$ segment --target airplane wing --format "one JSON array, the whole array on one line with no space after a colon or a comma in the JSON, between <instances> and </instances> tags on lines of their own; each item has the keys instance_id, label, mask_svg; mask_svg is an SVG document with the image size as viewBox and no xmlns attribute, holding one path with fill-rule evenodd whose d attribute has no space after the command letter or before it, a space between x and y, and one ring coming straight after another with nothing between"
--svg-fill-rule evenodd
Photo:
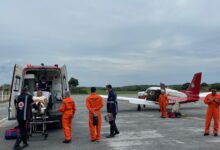
<instances>
[{"instance_id":1,"label":"airplane wing","mask_svg":"<svg viewBox=\"0 0 220 150\"><path fill-rule=\"evenodd\" d=\"M132 104L137 104L138 106L138 104L142 105L151 106L158 106L155 102L144 99L135 98L123 97L117 97L117 100L120 101L126 101ZM101 97L106 98L109 96L103 95L101 95Z\"/></svg>"}]
</instances>

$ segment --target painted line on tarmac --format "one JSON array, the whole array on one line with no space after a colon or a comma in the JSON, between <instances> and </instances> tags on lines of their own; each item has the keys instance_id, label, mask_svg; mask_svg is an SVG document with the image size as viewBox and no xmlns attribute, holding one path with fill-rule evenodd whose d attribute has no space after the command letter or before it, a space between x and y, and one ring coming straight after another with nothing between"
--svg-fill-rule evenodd
<instances>
[{"instance_id":1,"label":"painted line on tarmac","mask_svg":"<svg viewBox=\"0 0 220 150\"><path fill-rule=\"evenodd\" d=\"M134 131L122 132L116 137L118 138L107 139L103 139L108 145L110 147L115 150L125 150L132 149L133 146L135 146L137 150L138 149L140 145L142 148L143 144L145 146L151 145L153 142L154 141L161 138L164 138L164 136L160 134L159 134L157 130L149 130L147 131L138 131L140 132Z\"/></svg>"},{"instance_id":2,"label":"painted line on tarmac","mask_svg":"<svg viewBox=\"0 0 220 150\"><path fill-rule=\"evenodd\" d=\"M1 118L0 123L3 123L6 119L7 121L8 117L6 117L2 119Z\"/></svg>"},{"instance_id":3,"label":"painted line on tarmac","mask_svg":"<svg viewBox=\"0 0 220 150\"><path fill-rule=\"evenodd\" d=\"M197 120L204 121L205 119L197 117L185 117L185 119L192 119Z\"/></svg>"},{"instance_id":4,"label":"painted line on tarmac","mask_svg":"<svg viewBox=\"0 0 220 150\"><path fill-rule=\"evenodd\" d=\"M207 142L211 143L220 143L220 139L215 139L217 140L211 140Z\"/></svg>"}]
</instances>

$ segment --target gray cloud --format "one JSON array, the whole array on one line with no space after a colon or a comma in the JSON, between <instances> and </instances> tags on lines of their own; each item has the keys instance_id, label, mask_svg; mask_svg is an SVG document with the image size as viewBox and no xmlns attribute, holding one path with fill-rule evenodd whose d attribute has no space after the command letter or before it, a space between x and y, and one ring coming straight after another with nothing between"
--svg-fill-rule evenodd
<instances>
[{"instance_id":1,"label":"gray cloud","mask_svg":"<svg viewBox=\"0 0 220 150\"><path fill-rule=\"evenodd\" d=\"M78 1L66 0L67 1L50 0L41 2L37 1L8 1L0 2L0 68L0 84L6 82L10 82L13 66L16 63L23 65L31 63L36 64L43 62L46 64L67 64L68 68L69 76L73 76L79 79L81 85L103 85L110 83L117 86L121 85L138 84L156 84L162 81L169 84L176 83L181 83L189 81L194 72L201 71L205 74L203 80L207 82L218 82L220 71L216 68L220 61L219 40L220 42L220 21L218 18L219 11L218 7L220 2L216 0L211 1L201 0L180 0L176 1L170 0L165 1L161 0L147 1L143 0L135 1L131 0L113 1L91 0Z\"/></svg>"}]
</instances>

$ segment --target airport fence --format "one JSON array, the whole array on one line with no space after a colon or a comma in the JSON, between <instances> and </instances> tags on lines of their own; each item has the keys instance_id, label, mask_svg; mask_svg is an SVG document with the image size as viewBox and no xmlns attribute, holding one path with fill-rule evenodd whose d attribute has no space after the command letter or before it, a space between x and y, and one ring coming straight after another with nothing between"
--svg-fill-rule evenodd
<instances>
[{"instance_id":1,"label":"airport fence","mask_svg":"<svg viewBox=\"0 0 220 150\"><path fill-rule=\"evenodd\" d=\"M9 101L9 99L10 95L2 95L4 94L0 95L0 103L4 102Z\"/></svg>"}]
</instances>

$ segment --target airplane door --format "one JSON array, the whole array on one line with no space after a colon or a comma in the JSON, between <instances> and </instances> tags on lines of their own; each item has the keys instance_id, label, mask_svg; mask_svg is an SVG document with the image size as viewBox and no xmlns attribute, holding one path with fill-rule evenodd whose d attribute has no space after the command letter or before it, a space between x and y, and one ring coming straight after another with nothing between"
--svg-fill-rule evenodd
<instances>
[{"instance_id":1,"label":"airplane door","mask_svg":"<svg viewBox=\"0 0 220 150\"><path fill-rule=\"evenodd\" d=\"M64 97L64 93L67 91L69 91L69 87L68 82L67 72L66 65L65 65L61 68L62 80L62 94Z\"/></svg>"},{"instance_id":2,"label":"airplane door","mask_svg":"<svg viewBox=\"0 0 220 150\"><path fill-rule=\"evenodd\" d=\"M8 118L9 120L16 119L16 113L15 102L14 104L15 100L16 96L17 96L21 93L21 89L23 78L22 73L23 75L23 68L19 66L16 64L14 67L13 76L11 84L11 88L9 102L8 114Z\"/></svg>"}]
</instances>

